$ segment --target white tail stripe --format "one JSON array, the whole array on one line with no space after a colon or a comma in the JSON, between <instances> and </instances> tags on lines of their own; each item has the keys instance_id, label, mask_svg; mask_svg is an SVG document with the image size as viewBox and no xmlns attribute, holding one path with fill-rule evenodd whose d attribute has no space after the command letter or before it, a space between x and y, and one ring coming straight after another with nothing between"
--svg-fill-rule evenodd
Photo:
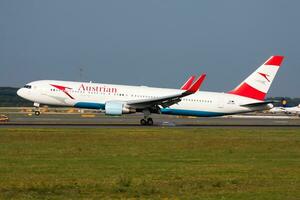
<instances>
[{"instance_id":1,"label":"white tail stripe","mask_svg":"<svg viewBox=\"0 0 300 200\"><path fill-rule=\"evenodd\" d=\"M245 82L252 87L262 92L267 93L274 79L279 68L276 66L263 65L260 67L253 73L243 82Z\"/></svg>"}]
</instances>

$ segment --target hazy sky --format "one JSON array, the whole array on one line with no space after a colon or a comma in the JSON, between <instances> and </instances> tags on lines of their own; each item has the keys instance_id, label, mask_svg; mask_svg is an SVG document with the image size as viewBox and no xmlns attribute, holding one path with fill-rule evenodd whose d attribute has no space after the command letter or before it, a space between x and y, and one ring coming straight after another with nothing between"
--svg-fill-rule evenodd
<instances>
[{"instance_id":1,"label":"hazy sky","mask_svg":"<svg viewBox=\"0 0 300 200\"><path fill-rule=\"evenodd\" d=\"M300 58L299 54L300 36L300 0L247 0L228 0L224 1L216 0L177 0L102 0L34 0L0 0L0 86L21 86L30 81L42 79L81 80L108 83L178 88L192 74L207 73L207 78L201 90L225 92L233 88L251 73L271 55L280 54L287 56L271 88L268 96L286 96L299 97L300 76ZM84 69L80 77L80 68Z\"/></svg>"}]
</instances>

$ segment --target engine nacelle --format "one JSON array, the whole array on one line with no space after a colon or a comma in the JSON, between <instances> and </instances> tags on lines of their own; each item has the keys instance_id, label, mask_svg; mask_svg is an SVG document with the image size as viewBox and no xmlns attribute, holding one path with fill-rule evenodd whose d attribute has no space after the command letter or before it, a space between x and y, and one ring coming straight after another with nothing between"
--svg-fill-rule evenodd
<instances>
[{"instance_id":1,"label":"engine nacelle","mask_svg":"<svg viewBox=\"0 0 300 200\"><path fill-rule=\"evenodd\" d=\"M272 103L268 103L270 104L267 104L266 108L267 106L267 109L271 109L275 107L274 106Z\"/></svg>"},{"instance_id":2,"label":"engine nacelle","mask_svg":"<svg viewBox=\"0 0 300 200\"><path fill-rule=\"evenodd\" d=\"M105 103L105 114L108 115L120 115L124 114L135 113L136 111L135 109L131 108L124 103L125 102L115 101L110 101Z\"/></svg>"}]
</instances>

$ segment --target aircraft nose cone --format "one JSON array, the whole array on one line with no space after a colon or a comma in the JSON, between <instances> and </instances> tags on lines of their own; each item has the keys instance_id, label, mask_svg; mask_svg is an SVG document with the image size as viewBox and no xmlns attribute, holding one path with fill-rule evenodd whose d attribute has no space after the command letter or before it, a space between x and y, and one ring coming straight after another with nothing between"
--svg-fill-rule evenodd
<instances>
[{"instance_id":1,"label":"aircraft nose cone","mask_svg":"<svg viewBox=\"0 0 300 200\"><path fill-rule=\"evenodd\" d=\"M23 97L24 92L23 88L21 88L17 91L17 95L21 97Z\"/></svg>"}]
</instances>

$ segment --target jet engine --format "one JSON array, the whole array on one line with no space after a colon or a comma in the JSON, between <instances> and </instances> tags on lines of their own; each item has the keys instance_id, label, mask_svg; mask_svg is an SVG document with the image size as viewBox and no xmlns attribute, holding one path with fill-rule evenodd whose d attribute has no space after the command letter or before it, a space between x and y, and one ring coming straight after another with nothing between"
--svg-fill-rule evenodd
<instances>
[{"instance_id":1,"label":"jet engine","mask_svg":"<svg viewBox=\"0 0 300 200\"><path fill-rule=\"evenodd\" d=\"M105 103L105 114L108 115L118 115L134 113L137 111L135 109L131 108L123 102L117 101L109 101Z\"/></svg>"}]
</instances>

